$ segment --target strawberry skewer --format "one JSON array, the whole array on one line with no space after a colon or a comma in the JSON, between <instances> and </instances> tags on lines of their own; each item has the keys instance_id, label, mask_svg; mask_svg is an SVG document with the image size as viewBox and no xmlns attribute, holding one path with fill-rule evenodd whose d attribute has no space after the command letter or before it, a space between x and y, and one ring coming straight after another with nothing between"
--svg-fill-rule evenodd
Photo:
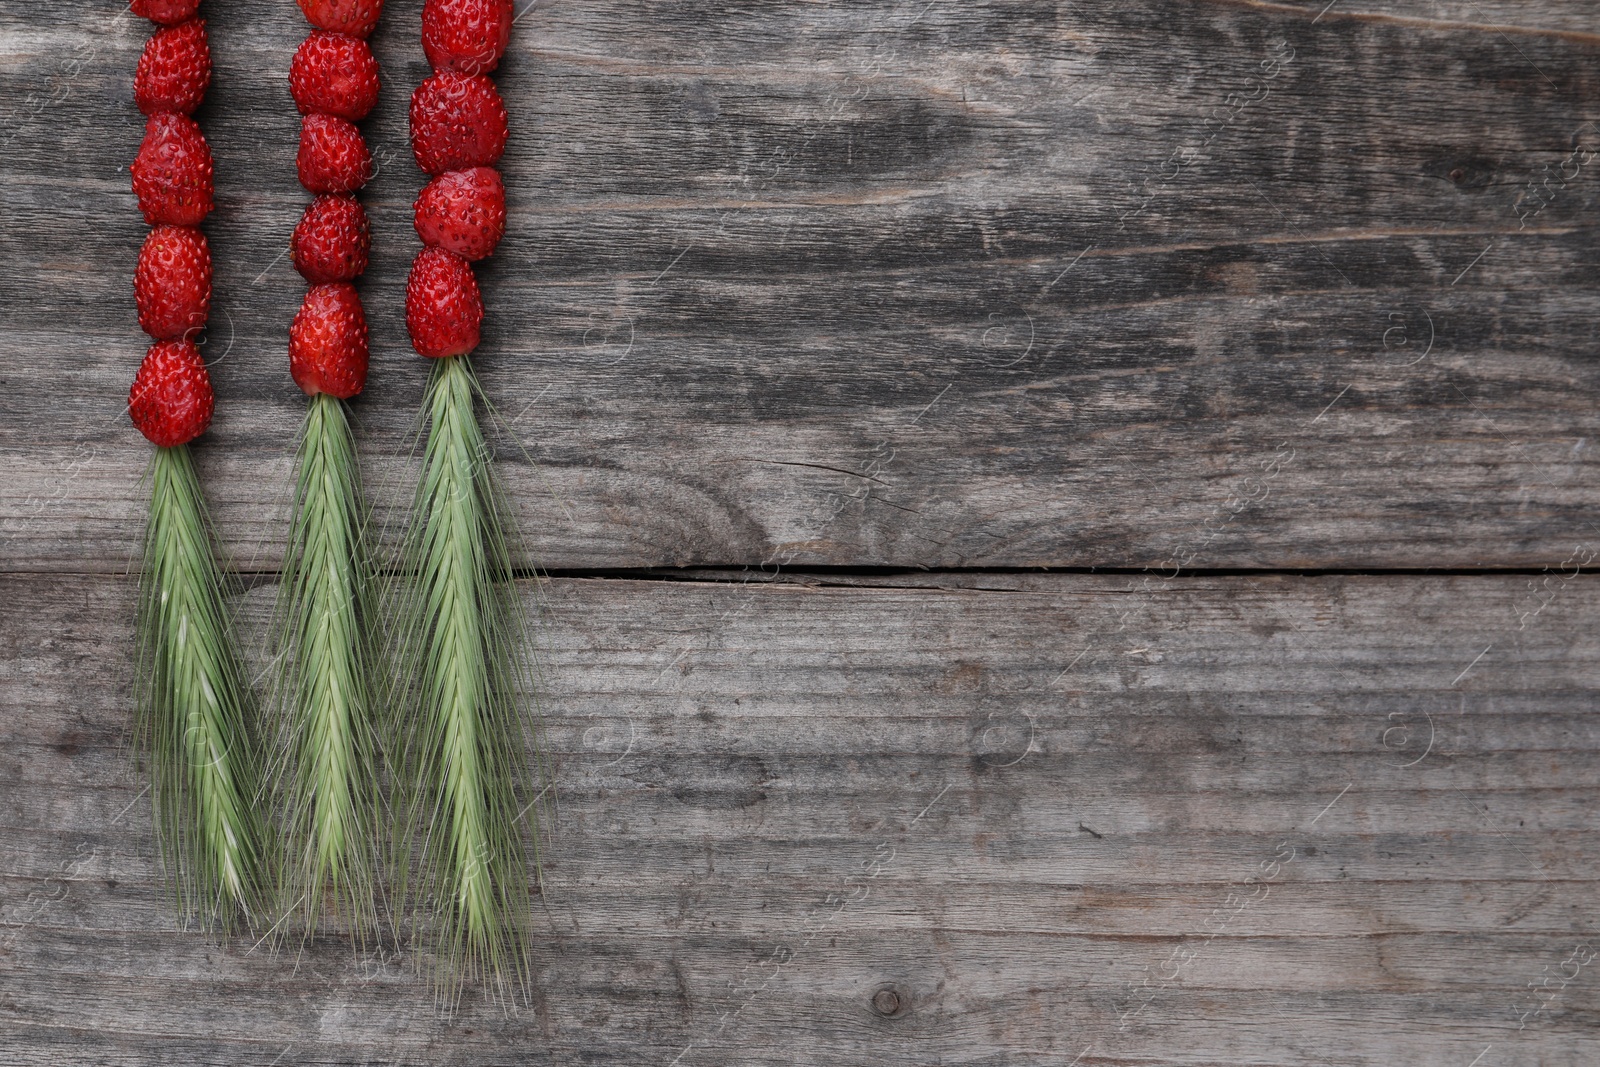
<instances>
[{"instance_id":1,"label":"strawberry skewer","mask_svg":"<svg viewBox=\"0 0 1600 1067\"><path fill-rule=\"evenodd\" d=\"M528 789L527 719L519 701L529 679L526 620L514 581L517 553L510 516L475 410L478 386L468 358L479 342L484 303L471 263L491 254L505 232L505 188L496 170L509 134L506 109L488 73L496 68L509 40L514 13L511 0L426 0L422 17L423 46L434 73L414 91L409 112L412 145L417 164L431 179L415 203L415 228L425 247L415 256L406 291L406 323L415 351L436 361L423 409L427 435L423 472L403 553L398 662L409 667L398 691L405 710L401 779L408 791L398 809L421 839L419 900L439 955L438 990L453 999L467 978L486 977L503 993L510 981L526 989L529 880L522 825Z\"/></svg>"},{"instance_id":2,"label":"strawberry skewer","mask_svg":"<svg viewBox=\"0 0 1600 1067\"><path fill-rule=\"evenodd\" d=\"M149 230L134 275L139 324L153 339L130 389L128 412L136 427L157 447L152 463L152 496L144 543L138 622L140 674L137 735L152 769L153 808L164 861L175 880L180 911L227 930L242 910L247 917L262 900L264 826L254 805L259 756L246 719L246 688L226 609L223 574L213 553L210 525L188 443L208 429L214 406L211 382L195 340L210 314L212 264L207 240L198 227L213 208L214 188L211 153L202 132L191 117L210 85L211 63L204 20L195 17L199 0L134 0L131 10L161 27L148 40L136 70L134 100L147 119L144 138L131 169L133 190Z\"/></svg>"},{"instance_id":3,"label":"strawberry skewer","mask_svg":"<svg viewBox=\"0 0 1600 1067\"><path fill-rule=\"evenodd\" d=\"M308 936L317 929L328 903L359 941L375 929L376 748L372 695L372 570L365 540L365 514L356 453L344 402L364 389L369 365L368 328L355 280L367 267L370 244L369 220L354 195L373 175L372 158L356 125L376 104L379 88L378 65L366 41L381 12L381 0L299 0L312 31L295 52L288 77L291 96L304 119L296 164L300 182L313 196L291 238L292 261L309 288L288 332L290 377L311 398L299 438L293 517L280 587L277 632L281 670L273 701L282 736L275 773L283 813L280 903Z\"/></svg>"}]
</instances>

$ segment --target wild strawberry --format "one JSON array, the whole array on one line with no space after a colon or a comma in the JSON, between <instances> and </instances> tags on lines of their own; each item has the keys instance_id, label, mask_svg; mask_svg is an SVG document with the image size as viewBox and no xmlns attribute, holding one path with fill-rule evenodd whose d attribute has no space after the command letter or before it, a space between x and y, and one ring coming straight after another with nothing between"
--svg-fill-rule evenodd
<instances>
[{"instance_id":1,"label":"wild strawberry","mask_svg":"<svg viewBox=\"0 0 1600 1067\"><path fill-rule=\"evenodd\" d=\"M451 251L469 260L479 260L491 254L504 234L506 222L505 190L500 174L487 166L448 172L432 180L422 191L414 205L414 226L424 244Z\"/></svg>"},{"instance_id":2,"label":"wild strawberry","mask_svg":"<svg viewBox=\"0 0 1600 1067\"><path fill-rule=\"evenodd\" d=\"M496 163L504 152L507 135L507 112L493 82L486 77L443 72L426 79L413 93L410 109L410 126L413 150L419 167L430 175Z\"/></svg>"},{"instance_id":3,"label":"wild strawberry","mask_svg":"<svg viewBox=\"0 0 1600 1067\"><path fill-rule=\"evenodd\" d=\"M376 103L379 93L379 66L365 40L334 32L314 31L302 42L292 61L289 76L291 93L301 114L324 113L351 121L358 121L366 117Z\"/></svg>"},{"instance_id":4,"label":"wild strawberry","mask_svg":"<svg viewBox=\"0 0 1600 1067\"><path fill-rule=\"evenodd\" d=\"M208 373L198 348L190 341L160 341L150 347L141 363L129 394L128 411L135 426L154 444L161 447L174 447L194 439L208 428L213 414L214 397Z\"/></svg>"},{"instance_id":5,"label":"wild strawberry","mask_svg":"<svg viewBox=\"0 0 1600 1067\"><path fill-rule=\"evenodd\" d=\"M364 272L368 264L370 245L370 231L367 217L361 206L353 197L341 195L321 195L307 207L291 238L291 252L294 266L307 281L313 284L350 281Z\"/></svg>"},{"instance_id":6,"label":"wild strawberry","mask_svg":"<svg viewBox=\"0 0 1600 1067\"><path fill-rule=\"evenodd\" d=\"M330 115L312 114L304 117L297 162L300 183L312 193L345 193L359 189L371 178L373 171L372 158L360 133L352 123Z\"/></svg>"},{"instance_id":7,"label":"wild strawberry","mask_svg":"<svg viewBox=\"0 0 1600 1067\"><path fill-rule=\"evenodd\" d=\"M205 326L209 312L212 283L212 263L206 238L195 227L160 225L151 229L141 249L135 273L135 292L140 327L155 340L174 340L188 338Z\"/></svg>"},{"instance_id":8,"label":"wild strawberry","mask_svg":"<svg viewBox=\"0 0 1600 1067\"><path fill-rule=\"evenodd\" d=\"M365 38L370 35L377 23L382 9L382 0L297 0L306 19L315 26L321 29L347 34L359 38Z\"/></svg>"},{"instance_id":9,"label":"wild strawberry","mask_svg":"<svg viewBox=\"0 0 1600 1067\"><path fill-rule=\"evenodd\" d=\"M160 111L148 119L145 135L136 158L131 167L132 185L146 222L152 224L198 225L213 208L213 166L209 147L198 125L186 116Z\"/></svg>"},{"instance_id":10,"label":"wild strawberry","mask_svg":"<svg viewBox=\"0 0 1600 1067\"><path fill-rule=\"evenodd\" d=\"M315 285L308 292L290 327L289 355L291 377L308 396L324 392L342 399L354 396L364 388L369 362L368 331L363 308L355 288L347 283Z\"/></svg>"},{"instance_id":11,"label":"wild strawberry","mask_svg":"<svg viewBox=\"0 0 1600 1067\"><path fill-rule=\"evenodd\" d=\"M416 256L408 278L406 294L406 316L407 328L416 351L423 356L441 357L468 354L478 345L484 310L480 291L470 265L458 255L438 248L425 248Z\"/></svg>"},{"instance_id":12,"label":"wild strawberry","mask_svg":"<svg viewBox=\"0 0 1600 1067\"><path fill-rule=\"evenodd\" d=\"M156 31L147 41L137 66L134 93L136 105L146 116L162 110L188 115L199 106L209 85L212 67L204 19L195 19Z\"/></svg>"},{"instance_id":13,"label":"wild strawberry","mask_svg":"<svg viewBox=\"0 0 1600 1067\"><path fill-rule=\"evenodd\" d=\"M509 42L514 14L513 0L425 0L422 16L422 43L427 59L436 71L450 70L469 75L485 73L495 69Z\"/></svg>"},{"instance_id":14,"label":"wild strawberry","mask_svg":"<svg viewBox=\"0 0 1600 1067\"><path fill-rule=\"evenodd\" d=\"M130 9L133 14L163 25L175 25L193 17L199 6L200 0L131 0Z\"/></svg>"}]
</instances>

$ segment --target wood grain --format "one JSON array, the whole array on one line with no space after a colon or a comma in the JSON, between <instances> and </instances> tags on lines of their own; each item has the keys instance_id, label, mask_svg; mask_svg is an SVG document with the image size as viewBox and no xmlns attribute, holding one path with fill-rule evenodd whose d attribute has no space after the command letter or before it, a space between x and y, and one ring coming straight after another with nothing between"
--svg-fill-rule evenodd
<instances>
[{"instance_id":1,"label":"wood grain","mask_svg":"<svg viewBox=\"0 0 1600 1067\"><path fill-rule=\"evenodd\" d=\"M1596 970L1571 954L1598 941L1600 589L1592 576L1573 578L1529 621L1526 578L1132 578L1078 576L926 577L910 581L799 577L781 582L553 580L539 587L546 735L556 800L537 927L538 982L532 1005L505 1013L473 998L455 1021L437 1017L408 955L356 954L333 938L312 944L299 961L173 929L154 862L147 801L119 746L126 719L131 582L15 575L0 580L10 612L35 624L0 628L0 852L0 1064L293 1063L1008 1064L1306 1064L1464 1066L1490 1045L1493 1064L1577 1067L1600 1056ZM1538 1015L1535 984L1577 968ZM263 586L244 605L254 627L272 591Z\"/></svg>"},{"instance_id":2,"label":"wood grain","mask_svg":"<svg viewBox=\"0 0 1600 1067\"><path fill-rule=\"evenodd\" d=\"M1600 489L1589 443L1600 430L1595 192L1600 45L1587 3L1186 3L928 2L659 4L555 0L525 13L499 79L516 124L505 167L513 211L508 240L482 274L492 314L479 366L506 425L501 455L541 563L554 568L734 565L1373 567L1552 566L1591 542ZM0 394L7 569L122 570L138 539L147 448L119 411L141 351L128 281L143 231L124 170L141 136L129 83L145 27L115 11L14 4L0 9L0 96L12 107L0 169L9 204L0 257L8 345ZM217 154L220 207L208 225L219 271L212 339L220 406L202 461L228 550L241 566L275 567L293 431L305 403L285 374L284 336L302 286L280 254L305 198L293 180L296 123L283 76L303 29L294 5L208 1L218 75L201 117ZM361 441L380 508L405 500L407 437L426 369L408 348L399 316L417 174L405 145L405 98L425 70L416 39L419 0L393 0L374 43L387 80L368 133L382 166L368 197L378 245L363 286L376 344L374 383L358 406Z\"/></svg>"}]
</instances>

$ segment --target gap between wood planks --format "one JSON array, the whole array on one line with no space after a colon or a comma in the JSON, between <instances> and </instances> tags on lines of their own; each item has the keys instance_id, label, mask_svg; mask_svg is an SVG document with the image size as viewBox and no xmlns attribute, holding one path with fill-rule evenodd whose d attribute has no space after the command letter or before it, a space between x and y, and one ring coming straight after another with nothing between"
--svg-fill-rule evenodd
<instances>
[{"instance_id":1,"label":"gap between wood planks","mask_svg":"<svg viewBox=\"0 0 1600 1067\"><path fill-rule=\"evenodd\" d=\"M976 580L988 576L1158 576L1164 579L1226 578L1415 577L1475 577L1492 578L1549 575L1551 567L1408 568L1356 567L1334 568L1177 568L1081 566L1073 567L955 567L925 568L860 565L810 565L791 569L759 565L613 568L529 568L516 571L517 580L566 579L700 583L716 585L769 584L835 585L874 588L926 588L930 579ZM277 569L245 570L231 573L247 590L275 583L281 575ZM64 577L114 578L119 576L100 571L51 572ZM1572 576L1600 574L1600 565L1562 569L1561 573ZM1016 592L1007 588L964 585L968 591ZM895 579L919 579L904 587Z\"/></svg>"},{"instance_id":2,"label":"gap between wood planks","mask_svg":"<svg viewBox=\"0 0 1600 1067\"><path fill-rule=\"evenodd\" d=\"M1335 0L1322 6L1305 7L1268 0L1223 0L1244 7L1288 15L1315 15L1310 21L1315 24L1325 19L1388 24L1422 29L1452 32L1485 32L1557 39L1585 44L1600 43L1600 34L1553 28L1494 23L1474 4L1470 4L1486 21L1451 20L1362 10L1356 5L1342 5Z\"/></svg>"},{"instance_id":3,"label":"gap between wood planks","mask_svg":"<svg viewBox=\"0 0 1600 1067\"><path fill-rule=\"evenodd\" d=\"M808 565L789 569L755 566L721 566L617 568L538 568L525 572L528 577L727 582L748 580L765 575L770 578L830 577L889 578L906 575L935 576L944 574L965 576L1000 575L1095 575L1108 576L1157 574L1176 577L1311 577L1334 576L1500 577L1549 573L1550 567L1406 568L1358 567L1334 568L1179 568L1084 566L1050 567L895 567L864 565ZM1600 574L1600 565L1564 569L1562 573Z\"/></svg>"}]
</instances>

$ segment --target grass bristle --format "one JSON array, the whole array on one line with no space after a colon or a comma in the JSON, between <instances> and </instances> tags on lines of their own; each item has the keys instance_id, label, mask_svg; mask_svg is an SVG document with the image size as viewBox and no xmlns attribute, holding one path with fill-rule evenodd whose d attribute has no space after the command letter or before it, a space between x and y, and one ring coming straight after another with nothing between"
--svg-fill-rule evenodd
<instances>
[{"instance_id":1,"label":"grass bristle","mask_svg":"<svg viewBox=\"0 0 1600 1067\"><path fill-rule=\"evenodd\" d=\"M356 450L342 401L324 393L312 398L301 432L291 531L279 591L276 630L279 668L273 703L279 738L274 778L283 825L278 893L284 932L316 933L325 916L349 931L360 945L376 930L376 836L379 826L378 752L371 695L374 658L372 594L374 576L364 544L365 520Z\"/></svg>"},{"instance_id":2,"label":"grass bristle","mask_svg":"<svg viewBox=\"0 0 1600 1067\"><path fill-rule=\"evenodd\" d=\"M436 949L436 987L443 1001L454 1005L467 981L485 980L496 997L528 989L529 858L523 834L534 840L536 818L527 818L529 717L522 710L530 679L527 620L516 583L510 521L474 407L476 384L466 357L438 359L423 408L427 434L422 474L406 536L396 590L394 663L407 665L395 679L394 702L403 712L397 724L400 843L418 837L412 903ZM411 859L404 844L395 869L407 872Z\"/></svg>"},{"instance_id":3,"label":"grass bristle","mask_svg":"<svg viewBox=\"0 0 1600 1067\"><path fill-rule=\"evenodd\" d=\"M156 829L164 863L175 880L180 913L208 927L229 931L240 917L257 918L263 901L266 826L258 810L259 752L248 721L248 695L226 603L223 575L213 553L210 525L189 447L157 448L151 472L152 495L144 545L137 630L139 665L136 738L150 764Z\"/></svg>"}]
</instances>

